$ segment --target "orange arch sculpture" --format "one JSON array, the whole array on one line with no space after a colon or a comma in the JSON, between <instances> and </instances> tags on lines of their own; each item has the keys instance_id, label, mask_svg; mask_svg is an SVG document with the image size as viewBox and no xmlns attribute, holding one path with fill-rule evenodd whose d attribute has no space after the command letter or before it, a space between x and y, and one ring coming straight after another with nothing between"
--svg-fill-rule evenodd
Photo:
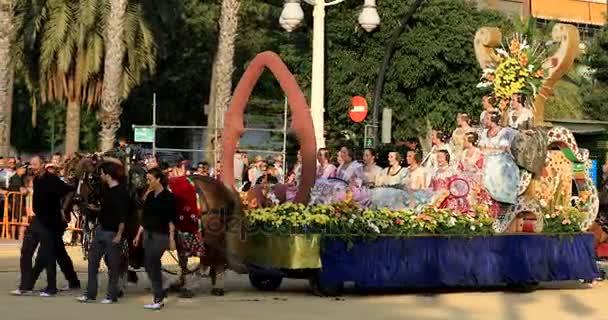
<instances>
[{"instance_id":1,"label":"orange arch sculpture","mask_svg":"<svg viewBox=\"0 0 608 320\"><path fill-rule=\"evenodd\" d=\"M251 94L261 75L265 69L269 69L277 80L287 97L293 120L291 124L300 142L300 150L302 158L302 174L295 199L296 203L308 203L311 189L315 182L316 160L316 144L312 119L306 99L293 75L277 54L273 52L267 51L259 54L253 59L241 78L235 90L230 104L224 118L222 163L224 169L221 175L222 182L230 187L235 188L234 165L234 159L237 143L244 132L244 113Z\"/></svg>"}]
</instances>

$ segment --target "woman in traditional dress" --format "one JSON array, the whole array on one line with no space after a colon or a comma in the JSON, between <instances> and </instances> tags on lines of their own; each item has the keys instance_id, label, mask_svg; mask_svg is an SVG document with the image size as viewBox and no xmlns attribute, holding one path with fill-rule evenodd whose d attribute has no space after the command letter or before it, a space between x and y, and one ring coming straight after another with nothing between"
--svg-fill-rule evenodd
<instances>
[{"instance_id":1,"label":"woman in traditional dress","mask_svg":"<svg viewBox=\"0 0 608 320\"><path fill-rule=\"evenodd\" d=\"M359 203L360 205L365 206L369 205L369 196L367 187L363 187L363 165L360 163L354 160L354 151L350 148L345 146L340 149L339 158L343 163L337 168L336 174L336 178L342 179L348 183L350 192L352 192L353 200Z\"/></svg>"},{"instance_id":2,"label":"woman in traditional dress","mask_svg":"<svg viewBox=\"0 0 608 320\"><path fill-rule=\"evenodd\" d=\"M408 171L405 182L405 188L412 191L421 190L427 187L427 181L425 169L421 165L422 157L422 153L419 149L418 151L411 150L406 153L406 161L408 165Z\"/></svg>"},{"instance_id":3,"label":"woman in traditional dress","mask_svg":"<svg viewBox=\"0 0 608 320\"><path fill-rule=\"evenodd\" d=\"M478 134L473 132L469 132L465 137L464 144L464 150L462 159L458 162L458 169L461 175L466 177L473 182L481 183L481 171L483 167L483 156L480 150L476 146L478 142L479 138Z\"/></svg>"},{"instance_id":4,"label":"woman in traditional dress","mask_svg":"<svg viewBox=\"0 0 608 320\"><path fill-rule=\"evenodd\" d=\"M376 178L375 183L375 188L371 190L371 199L372 203L375 208L388 208L392 210L401 210L408 207L408 202L406 201L408 198L407 193L404 189L406 181L407 169L402 167L401 164L402 159L400 154L397 152L389 152L388 157L389 167L381 171L381 172Z\"/></svg>"},{"instance_id":5,"label":"woman in traditional dress","mask_svg":"<svg viewBox=\"0 0 608 320\"><path fill-rule=\"evenodd\" d=\"M470 189L469 186L464 179L458 176L458 173L454 166L450 166L450 156L448 152L444 150L440 150L437 157L439 167L438 167L431 179L431 187L435 194L435 203L441 208L447 208L457 212L469 214L472 210L471 209L470 203L467 197ZM453 183L458 182L457 185Z\"/></svg>"},{"instance_id":6,"label":"woman in traditional dress","mask_svg":"<svg viewBox=\"0 0 608 320\"><path fill-rule=\"evenodd\" d=\"M302 172L302 158L301 153L298 149L297 155L297 159L292 169L292 171L294 175L294 179L295 185L298 185L299 184Z\"/></svg>"},{"instance_id":7,"label":"woman in traditional dress","mask_svg":"<svg viewBox=\"0 0 608 320\"><path fill-rule=\"evenodd\" d=\"M375 183L376 187L392 187L400 189L403 189L405 185L405 180L407 169L403 168L401 164L402 159L400 154L397 152L389 152L388 157L389 167L381 171L381 173L376 178Z\"/></svg>"},{"instance_id":8,"label":"woman in traditional dress","mask_svg":"<svg viewBox=\"0 0 608 320\"><path fill-rule=\"evenodd\" d=\"M508 113L508 123L511 128L519 130L530 130L533 126L533 119L534 115L530 109L524 106L525 102L525 96L522 94L514 94L511 99L510 109Z\"/></svg>"},{"instance_id":9,"label":"woman in traditional dress","mask_svg":"<svg viewBox=\"0 0 608 320\"><path fill-rule=\"evenodd\" d=\"M430 187L435 191L443 191L449 189L449 185L450 179L454 177L456 173L454 169L450 167L450 154L445 150L438 150L436 159L438 167L432 175L430 183Z\"/></svg>"},{"instance_id":10,"label":"woman in traditional dress","mask_svg":"<svg viewBox=\"0 0 608 320\"><path fill-rule=\"evenodd\" d=\"M482 172L482 184L494 200L507 204L516 204L517 200L519 179L519 170L510 153L510 147L513 134L512 129L506 128L502 128L499 124L501 117L500 112L496 111L487 114L486 124L487 126L483 133L479 145L484 158L484 164Z\"/></svg>"},{"instance_id":11,"label":"woman in traditional dress","mask_svg":"<svg viewBox=\"0 0 608 320\"><path fill-rule=\"evenodd\" d=\"M374 188L376 179L381 173L383 169L376 164L376 160L377 154L375 150L367 147L364 151L363 158L364 165L363 174L363 182L367 187Z\"/></svg>"},{"instance_id":12,"label":"woman in traditional dress","mask_svg":"<svg viewBox=\"0 0 608 320\"><path fill-rule=\"evenodd\" d=\"M496 101L495 97L491 96L483 96L482 99L483 111L481 112L480 119L480 126L483 130L484 126L484 122L486 118L487 113L495 111L496 109L495 107Z\"/></svg>"},{"instance_id":13,"label":"woman in traditional dress","mask_svg":"<svg viewBox=\"0 0 608 320\"><path fill-rule=\"evenodd\" d=\"M358 162L354 160L354 153L352 149L347 147L341 147L339 154L339 158L343 163L337 168L336 177L343 180L348 182L353 185L357 186L361 186L363 181L363 166Z\"/></svg>"},{"instance_id":14,"label":"woman in traditional dress","mask_svg":"<svg viewBox=\"0 0 608 320\"><path fill-rule=\"evenodd\" d=\"M466 113L459 113L457 117L457 123L458 127L454 131L451 138L452 150L453 150L452 159L454 161L460 161L462 154L463 150L464 152L465 135L470 132L473 132L474 130L470 125L470 116Z\"/></svg>"},{"instance_id":15,"label":"woman in traditional dress","mask_svg":"<svg viewBox=\"0 0 608 320\"><path fill-rule=\"evenodd\" d=\"M317 153L318 167L317 165L316 177L317 179L326 178L324 179L335 177L336 167L332 164L331 164L329 159L330 155L328 149L324 148L320 148Z\"/></svg>"},{"instance_id":16,"label":"woman in traditional dress","mask_svg":"<svg viewBox=\"0 0 608 320\"><path fill-rule=\"evenodd\" d=\"M481 150L477 147L479 140L479 135L474 132L467 134L465 140L465 150L462 158L458 165L458 175L467 181L470 191L467 196L469 203L474 204L486 205L489 209L491 214L496 217L500 208L499 208L496 202L489 195L484 188L482 182L484 163L484 158Z\"/></svg>"},{"instance_id":17,"label":"woman in traditional dress","mask_svg":"<svg viewBox=\"0 0 608 320\"><path fill-rule=\"evenodd\" d=\"M447 134L443 131L438 129L433 129L432 134L431 141L433 146L429 155L427 155L427 159L424 160L423 163L429 170L433 171L438 168L437 156L440 150L445 150L448 154L452 155L452 149L448 142L450 139L449 134Z\"/></svg>"}]
</instances>

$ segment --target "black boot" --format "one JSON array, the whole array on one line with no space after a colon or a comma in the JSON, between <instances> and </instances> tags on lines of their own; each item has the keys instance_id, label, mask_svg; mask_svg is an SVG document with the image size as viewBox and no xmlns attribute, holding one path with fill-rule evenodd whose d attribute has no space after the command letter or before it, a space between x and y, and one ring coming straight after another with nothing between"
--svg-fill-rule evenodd
<instances>
[{"instance_id":1,"label":"black boot","mask_svg":"<svg viewBox=\"0 0 608 320\"><path fill-rule=\"evenodd\" d=\"M220 288L213 288L211 292L212 295L217 296L224 296L224 289Z\"/></svg>"},{"instance_id":2,"label":"black boot","mask_svg":"<svg viewBox=\"0 0 608 320\"><path fill-rule=\"evenodd\" d=\"M136 272L132 270L128 270L130 271L127 271L127 281L130 283L134 283L135 285L138 281L138 277Z\"/></svg>"}]
</instances>

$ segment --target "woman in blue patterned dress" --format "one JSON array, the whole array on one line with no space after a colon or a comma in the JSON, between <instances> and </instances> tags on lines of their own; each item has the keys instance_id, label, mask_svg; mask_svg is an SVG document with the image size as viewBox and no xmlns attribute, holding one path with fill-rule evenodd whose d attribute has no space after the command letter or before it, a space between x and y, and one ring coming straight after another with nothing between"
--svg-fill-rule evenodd
<instances>
[{"instance_id":1,"label":"woman in blue patterned dress","mask_svg":"<svg viewBox=\"0 0 608 320\"><path fill-rule=\"evenodd\" d=\"M510 152L510 146L516 131L510 128L502 128L499 124L501 117L500 112L495 111L486 113L485 128L480 140L479 145L484 157L484 162L482 184L494 200L507 204L516 204L517 200L519 179L519 170Z\"/></svg>"}]
</instances>

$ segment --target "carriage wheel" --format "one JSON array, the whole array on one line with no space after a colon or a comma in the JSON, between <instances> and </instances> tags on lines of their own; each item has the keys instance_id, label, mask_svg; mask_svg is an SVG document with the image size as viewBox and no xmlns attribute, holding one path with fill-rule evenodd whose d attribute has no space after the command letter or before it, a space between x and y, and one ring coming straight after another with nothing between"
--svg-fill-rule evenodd
<instances>
[{"instance_id":1,"label":"carriage wheel","mask_svg":"<svg viewBox=\"0 0 608 320\"><path fill-rule=\"evenodd\" d=\"M200 269L200 257L189 257L187 265L186 270L182 271L179 265L179 259L176 251L166 250L161 259L162 271L168 274L173 275L180 275L178 274L189 275L198 272Z\"/></svg>"},{"instance_id":2,"label":"carriage wheel","mask_svg":"<svg viewBox=\"0 0 608 320\"><path fill-rule=\"evenodd\" d=\"M330 285L322 283L320 280L320 276L319 272L315 272L314 274L309 277L309 284L312 291L315 295L322 297L335 297L341 295L343 288L343 283L334 284Z\"/></svg>"},{"instance_id":3,"label":"carriage wheel","mask_svg":"<svg viewBox=\"0 0 608 320\"><path fill-rule=\"evenodd\" d=\"M277 290L280 286L283 278L281 276L262 274L253 272L248 274L251 285L255 288L261 291L273 291Z\"/></svg>"}]
</instances>

